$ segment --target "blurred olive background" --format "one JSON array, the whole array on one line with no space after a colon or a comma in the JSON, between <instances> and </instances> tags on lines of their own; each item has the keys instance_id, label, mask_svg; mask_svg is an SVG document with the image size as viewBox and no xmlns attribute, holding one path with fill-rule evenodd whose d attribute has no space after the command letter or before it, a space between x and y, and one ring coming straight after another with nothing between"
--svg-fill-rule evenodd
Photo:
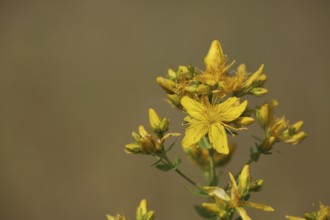
<instances>
[{"instance_id":1,"label":"blurred olive background","mask_svg":"<svg viewBox=\"0 0 330 220\"><path fill-rule=\"evenodd\" d=\"M252 210L248 211L254 219L284 219L284 214L301 215L306 211L317 209L319 200L330 206L329 136L330 30L330 1L324 1L153 1L90 1L86 0L74 1L2 1L0 8L0 220L7 220L70 220L105 219L105 213L124 213L132 220L140 199L147 198L150 207L157 212L157 219L200 219L191 207L203 201L190 194L183 186L190 186L173 172L163 173L150 167L154 160L148 157L127 155L123 150L124 145L132 141L131 131L136 130L139 124L148 124L147 112L150 107L171 118L171 130L182 132L182 114L165 103L163 92L155 82L155 78L166 73L168 68L191 64L204 68L203 60L212 40L219 39L226 54L238 63L245 63L249 71L253 73L263 62L268 76L267 88L271 91L267 96L252 100L252 104L259 104L271 98L277 98L280 104L276 115L285 115L293 122L301 119L305 121L303 128L309 136L302 144L295 146L283 144L277 145L273 155L262 157L258 163L251 166L252 177L265 179L265 189L252 197L253 201L272 205L277 211L271 214ZM253 145L252 133L261 134L255 125L249 131L241 133L236 139L239 144L235 159L223 170L223 181L228 181L227 171L237 172L248 158L249 147ZM179 154L183 157L182 169L194 179L202 181L201 173L187 161L178 144L171 155Z\"/></svg>"}]
</instances>

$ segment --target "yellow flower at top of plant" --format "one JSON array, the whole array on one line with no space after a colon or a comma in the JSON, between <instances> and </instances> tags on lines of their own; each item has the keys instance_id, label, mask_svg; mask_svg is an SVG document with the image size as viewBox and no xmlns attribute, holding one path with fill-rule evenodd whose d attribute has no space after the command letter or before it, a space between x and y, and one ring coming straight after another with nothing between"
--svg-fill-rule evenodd
<instances>
[{"instance_id":1,"label":"yellow flower at top of plant","mask_svg":"<svg viewBox=\"0 0 330 220\"><path fill-rule=\"evenodd\" d=\"M202 137L208 134L208 137L213 148L218 152L224 154L229 154L228 142L227 138L226 129L230 131L230 129L237 130L237 129L227 124L239 118L246 108L247 104L247 101L240 103L238 98L234 97L229 98L225 101L221 103L217 104L212 104L206 99L201 102L199 102L189 97L186 96L181 99L181 103L191 118L190 125L186 130L185 135L182 141L183 148L187 148L196 144L200 141Z\"/></svg>"},{"instance_id":2,"label":"yellow flower at top of plant","mask_svg":"<svg viewBox=\"0 0 330 220\"><path fill-rule=\"evenodd\" d=\"M225 71L228 70L233 63L227 65L226 60L227 62L227 59L223 52L220 42L216 40L215 39L212 43L207 55L206 56L204 60L205 66L205 72L201 75L200 76L201 81L208 85L213 86L215 85L223 79Z\"/></svg>"}]
</instances>

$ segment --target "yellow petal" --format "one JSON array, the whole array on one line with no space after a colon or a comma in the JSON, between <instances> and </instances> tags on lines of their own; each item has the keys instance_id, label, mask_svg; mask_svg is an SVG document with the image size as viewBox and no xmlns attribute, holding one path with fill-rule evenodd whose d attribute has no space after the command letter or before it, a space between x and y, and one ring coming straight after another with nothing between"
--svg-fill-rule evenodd
<instances>
[{"instance_id":1,"label":"yellow petal","mask_svg":"<svg viewBox=\"0 0 330 220\"><path fill-rule=\"evenodd\" d=\"M249 125L253 123L254 123L255 119L251 117L240 117L234 122L240 126L244 127Z\"/></svg>"},{"instance_id":2,"label":"yellow petal","mask_svg":"<svg viewBox=\"0 0 330 220\"><path fill-rule=\"evenodd\" d=\"M268 112L269 114L269 105L267 104L265 104L260 107L260 108L256 110L256 117L258 121L262 128L266 128L267 124L268 126L269 117Z\"/></svg>"},{"instance_id":3,"label":"yellow petal","mask_svg":"<svg viewBox=\"0 0 330 220\"><path fill-rule=\"evenodd\" d=\"M219 111L221 116L221 120L226 122L230 122L236 119L245 111L247 104L247 100L238 105L237 106L238 99L235 97L231 97L224 102L217 105L217 111Z\"/></svg>"},{"instance_id":4,"label":"yellow petal","mask_svg":"<svg viewBox=\"0 0 330 220\"><path fill-rule=\"evenodd\" d=\"M178 133L168 133L166 134L165 134L161 140L161 142L162 142L168 138L173 136L174 137L180 136L182 134Z\"/></svg>"},{"instance_id":5,"label":"yellow petal","mask_svg":"<svg viewBox=\"0 0 330 220\"><path fill-rule=\"evenodd\" d=\"M141 125L138 127L139 133L141 136L142 137L146 136L148 133L145 129L144 126Z\"/></svg>"},{"instance_id":6,"label":"yellow petal","mask_svg":"<svg viewBox=\"0 0 330 220\"><path fill-rule=\"evenodd\" d=\"M213 203L208 203L204 202L203 204L202 202L202 207L206 209L208 211L213 213L217 213L219 212L219 208L217 204Z\"/></svg>"},{"instance_id":7,"label":"yellow petal","mask_svg":"<svg viewBox=\"0 0 330 220\"><path fill-rule=\"evenodd\" d=\"M291 220L307 220L304 218L296 217L292 216L285 216L286 219Z\"/></svg>"},{"instance_id":8,"label":"yellow petal","mask_svg":"<svg viewBox=\"0 0 330 220\"><path fill-rule=\"evenodd\" d=\"M250 178L250 172L249 165L245 165L242 170L238 178L238 188L239 188L241 193L243 193L247 191L249 186Z\"/></svg>"},{"instance_id":9,"label":"yellow petal","mask_svg":"<svg viewBox=\"0 0 330 220\"><path fill-rule=\"evenodd\" d=\"M137 216L141 216L140 215L142 216L147 213L147 204L146 199L142 199L138 208L137 209Z\"/></svg>"},{"instance_id":10,"label":"yellow petal","mask_svg":"<svg viewBox=\"0 0 330 220\"><path fill-rule=\"evenodd\" d=\"M219 67L220 66L224 64L225 58L219 41L215 40L212 43L207 55L206 56L204 60L204 61L206 68L207 71L216 71Z\"/></svg>"},{"instance_id":11,"label":"yellow petal","mask_svg":"<svg viewBox=\"0 0 330 220\"><path fill-rule=\"evenodd\" d=\"M185 96L181 99L181 103L182 105L186 110L190 116L198 120L204 120L205 118L204 114L205 108L201 103L187 96Z\"/></svg>"},{"instance_id":12,"label":"yellow petal","mask_svg":"<svg viewBox=\"0 0 330 220\"><path fill-rule=\"evenodd\" d=\"M266 211L274 211L274 209L272 207L262 204L250 202L246 201L245 203L244 201L244 204L250 207L261 210Z\"/></svg>"},{"instance_id":13,"label":"yellow petal","mask_svg":"<svg viewBox=\"0 0 330 220\"><path fill-rule=\"evenodd\" d=\"M174 93L176 85L172 80L161 77L157 77L157 79L156 80L159 85L168 93Z\"/></svg>"},{"instance_id":14,"label":"yellow petal","mask_svg":"<svg viewBox=\"0 0 330 220\"><path fill-rule=\"evenodd\" d=\"M229 172L229 175L231 184L231 188L235 190L236 191L238 191L238 187L235 179L233 175L231 175L233 174Z\"/></svg>"},{"instance_id":15,"label":"yellow petal","mask_svg":"<svg viewBox=\"0 0 330 220\"><path fill-rule=\"evenodd\" d=\"M235 208L239 215L241 216L242 220L252 220L247 214L245 209L241 207L237 207Z\"/></svg>"},{"instance_id":16,"label":"yellow petal","mask_svg":"<svg viewBox=\"0 0 330 220\"><path fill-rule=\"evenodd\" d=\"M254 82L258 79L263 72L264 65L262 64L257 71L250 76L245 83L244 87L246 88L250 87L253 83Z\"/></svg>"},{"instance_id":17,"label":"yellow petal","mask_svg":"<svg viewBox=\"0 0 330 220\"><path fill-rule=\"evenodd\" d=\"M287 143L290 143L294 145L299 143L308 136L307 135L305 132L301 131L299 132L296 134L295 134L291 137L287 139L282 140Z\"/></svg>"},{"instance_id":18,"label":"yellow petal","mask_svg":"<svg viewBox=\"0 0 330 220\"><path fill-rule=\"evenodd\" d=\"M211 126L209 133L209 136L210 142L214 149L218 152L224 154L228 154L229 152L228 141L226 132L224 126L219 123L213 123Z\"/></svg>"},{"instance_id":19,"label":"yellow petal","mask_svg":"<svg viewBox=\"0 0 330 220\"><path fill-rule=\"evenodd\" d=\"M300 130L301 126L302 128L303 122L303 121L299 121L290 126L290 129L294 129L292 130L296 131Z\"/></svg>"},{"instance_id":20,"label":"yellow petal","mask_svg":"<svg viewBox=\"0 0 330 220\"><path fill-rule=\"evenodd\" d=\"M154 109L150 108L149 111L149 121L152 128L152 129L156 129L159 128L160 122L161 122L159 117L157 113L156 113Z\"/></svg>"},{"instance_id":21,"label":"yellow petal","mask_svg":"<svg viewBox=\"0 0 330 220\"><path fill-rule=\"evenodd\" d=\"M207 133L208 129L208 125L205 123L199 121L195 121L190 124L190 125L186 130L185 135L182 141L182 146L185 148L187 148L199 142L200 139Z\"/></svg>"}]
</instances>

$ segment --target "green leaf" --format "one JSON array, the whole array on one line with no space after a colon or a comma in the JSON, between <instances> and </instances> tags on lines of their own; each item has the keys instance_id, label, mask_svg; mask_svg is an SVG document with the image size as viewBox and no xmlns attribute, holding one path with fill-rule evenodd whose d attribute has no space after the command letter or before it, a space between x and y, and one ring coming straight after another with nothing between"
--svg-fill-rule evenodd
<instances>
[{"instance_id":1,"label":"green leaf","mask_svg":"<svg viewBox=\"0 0 330 220\"><path fill-rule=\"evenodd\" d=\"M155 166L161 162L163 161L163 157L162 157L160 158L156 161L156 162L151 165L151 167Z\"/></svg>"},{"instance_id":2,"label":"green leaf","mask_svg":"<svg viewBox=\"0 0 330 220\"><path fill-rule=\"evenodd\" d=\"M209 219L214 217L214 214L212 214L206 211L202 206L198 205L194 205L194 208L199 215L203 218L205 218Z\"/></svg>"},{"instance_id":3,"label":"green leaf","mask_svg":"<svg viewBox=\"0 0 330 220\"><path fill-rule=\"evenodd\" d=\"M158 164L157 163L156 168L162 171L166 172L174 168L169 164Z\"/></svg>"},{"instance_id":4,"label":"green leaf","mask_svg":"<svg viewBox=\"0 0 330 220\"><path fill-rule=\"evenodd\" d=\"M199 196L205 198L210 198L210 196L204 191L199 190L194 188L195 189L192 189L186 186L184 186L185 190L186 190L191 193L197 196Z\"/></svg>"},{"instance_id":5,"label":"green leaf","mask_svg":"<svg viewBox=\"0 0 330 220\"><path fill-rule=\"evenodd\" d=\"M166 151L165 149L165 153L166 153L172 149L175 144L175 140Z\"/></svg>"},{"instance_id":6,"label":"green leaf","mask_svg":"<svg viewBox=\"0 0 330 220\"><path fill-rule=\"evenodd\" d=\"M181 158L180 160L179 156L175 156L172 163L173 165L173 169L176 169L181 162Z\"/></svg>"}]
</instances>

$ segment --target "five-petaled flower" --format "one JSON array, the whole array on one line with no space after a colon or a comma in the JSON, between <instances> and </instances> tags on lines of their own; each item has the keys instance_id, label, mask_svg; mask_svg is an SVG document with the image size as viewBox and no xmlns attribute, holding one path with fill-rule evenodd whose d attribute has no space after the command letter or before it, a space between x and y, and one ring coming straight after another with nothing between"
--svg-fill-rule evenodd
<instances>
[{"instance_id":1,"label":"five-petaled flower","mask_svg":"<svg viewBox=\"0 0 330 220\"><path fill-rule=\"evenodd\" d=\"M202 102L199 102L189 97L186 96L181 99L181 103L191 118L190 125L186 130L184 138L182 142L183 147L186 148L196 144L207 134L213 148L218 152L224 154L229 154L228 141L226 131L237 130L237 128L229 125L229 123L239 118L245 110L247 105L247 101L240 103L238 98L234 97L229 98L225 101L221 103L217 104L212 104L206 99L202 100Z\"/></svg>"}]
</instances>

